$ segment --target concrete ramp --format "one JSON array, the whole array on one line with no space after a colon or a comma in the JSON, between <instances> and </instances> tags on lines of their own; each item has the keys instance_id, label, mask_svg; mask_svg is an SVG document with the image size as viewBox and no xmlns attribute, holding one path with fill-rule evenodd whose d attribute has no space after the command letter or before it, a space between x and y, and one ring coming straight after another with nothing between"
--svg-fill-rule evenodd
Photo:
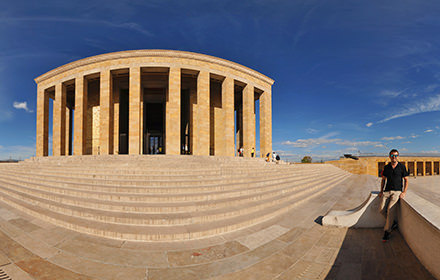
<instances>
[{"instance_id":1,"label":"concrete ramp","mask_svg":"<svg viewBox=\"0 0 440 280\"><path fill-rule=\"evenodd\" d=\"M380 200L378 196L378 192L371 192L369 197L359 206L353 209L349 210L341 211L337 210L331 211L322 219L322 224L325 226L351 227L356 228L378 228L383 227L385 223L385 218L378 212Z\"/></svg>"}]
</instances>

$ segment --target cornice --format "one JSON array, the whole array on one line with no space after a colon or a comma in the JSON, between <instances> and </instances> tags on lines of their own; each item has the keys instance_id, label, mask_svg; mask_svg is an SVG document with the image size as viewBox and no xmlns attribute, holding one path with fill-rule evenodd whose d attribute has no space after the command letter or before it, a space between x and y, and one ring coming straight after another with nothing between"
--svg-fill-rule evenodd
<instances>
[{"instance_id":1,"label":"cornice","mask_svg":"<svg viewBox=\"0 0 440 280\"><path fill-rule=\"evenodd\" d=\"M244 73L254 77L272 85L274 84L274 80L254 70L234 62L208 55L184 51L170 50L131 50L129 51L124 51L108 53L80 59L56 68L36 78L35 81L37 84L69 70L88 65L116 59L127 58L158 57L181 58L190 59L212 63L227 67Z\"/></svg>"}]
</instances>

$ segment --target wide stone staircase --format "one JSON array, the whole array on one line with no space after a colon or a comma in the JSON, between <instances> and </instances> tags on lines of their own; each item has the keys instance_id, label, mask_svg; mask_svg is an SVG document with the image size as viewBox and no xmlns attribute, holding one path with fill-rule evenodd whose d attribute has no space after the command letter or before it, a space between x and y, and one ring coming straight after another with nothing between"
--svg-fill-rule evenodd
<instances>
[{"instance_id":1,"label":"wide stone staircase","mask_svg":"<svg viewBox=\"0 0 440 280\"><path fill-rule=\"evenodd\" d=\"M327 191L351 175L331 165L317 165L313 168L296 165L267 163L261 159L203 157L191 156L120 156L84 156L35 158L13 165L7 165L0 169L0 199L11 206L33 216L71 230L98 236L127 240L152 241L170 241L195 239L218 235L247 227L272 219L313 198Z\"/></svg>"}]
</instances>

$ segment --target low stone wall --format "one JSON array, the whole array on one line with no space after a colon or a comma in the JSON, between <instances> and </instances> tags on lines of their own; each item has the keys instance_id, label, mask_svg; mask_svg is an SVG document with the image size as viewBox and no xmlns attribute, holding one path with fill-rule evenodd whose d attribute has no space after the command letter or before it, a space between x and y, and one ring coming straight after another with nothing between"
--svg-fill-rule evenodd
<instances>
[{"instance_id":1,"label":"low stone wall","mask_svg":"<svg viewBox=\"0 0 440 280\"><path fill-rule=\"evenodd\" d=\"M410 248L424 266L435 278L440 279L440 268L439 264L440 254L440 207L420 197L416 194L412 192L409 192L406 198L401 200L398 221L399 219L399 231L401 232Z\"/></svg>"}]
</instances>

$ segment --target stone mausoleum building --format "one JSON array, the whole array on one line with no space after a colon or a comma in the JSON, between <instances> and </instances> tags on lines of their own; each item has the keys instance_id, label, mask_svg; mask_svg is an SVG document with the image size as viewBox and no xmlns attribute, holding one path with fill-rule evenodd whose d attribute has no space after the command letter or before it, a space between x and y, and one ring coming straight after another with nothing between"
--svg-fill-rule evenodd
<instances>
[{"instance_id":1,"label":"stone mausoleum building","mask_svg":"<svg viewBox=\"0 0 440 280\"><path fill-rule=\"evenodd\" d=\"M252 148L256 149L256 131L259 126L260 156L272 151L272 105L271 88L274 81L263 74L233 62L202 54L181 51L165 50L136 50L111 53L85 58L59 67L42 75L35 79L38 86L37 95L37 126L36 157L49 156L49 129L52 129L52 156L73 155L144 154L181 154L234 156L238 148L243 147L245 156L250 158ZM53 110L52 127L50 128L50 110ZM259 120L255 119L257 109L259 113ZM49 105L53 99L53 106Z\"/></svg>"}]
</instances>

